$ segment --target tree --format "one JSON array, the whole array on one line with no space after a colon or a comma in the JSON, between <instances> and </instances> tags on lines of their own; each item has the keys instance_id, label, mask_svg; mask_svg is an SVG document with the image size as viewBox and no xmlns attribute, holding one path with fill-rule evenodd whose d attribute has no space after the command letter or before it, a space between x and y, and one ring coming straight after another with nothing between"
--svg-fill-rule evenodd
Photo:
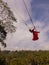
<instances>
[{"instance_id":1,"label":"tree","mask_svg":"<svg viewBox=\"0 0 49 65\"><path fill-rule=\"evenodd\" d=\"M0 41L3 46L6 47L6 43L3 41L6 40L7 33L10 33L8 32L12 33L16 31L16 26L15 28L14 21L16 23L17 22L15 17L14 16L13 12L12 12L8 6L9 5L1 0L0 1Z\"/></svg>"},{"instance_id":2,"label":"tree","mask_svg":"<svg viewBox=\"0 0 49 65\"><path fill-rule=\"evenodd\" d=\"M3 65L7 65L7 63L5 59L0 59L0 64Z\"/></svg>"}]
</instances>

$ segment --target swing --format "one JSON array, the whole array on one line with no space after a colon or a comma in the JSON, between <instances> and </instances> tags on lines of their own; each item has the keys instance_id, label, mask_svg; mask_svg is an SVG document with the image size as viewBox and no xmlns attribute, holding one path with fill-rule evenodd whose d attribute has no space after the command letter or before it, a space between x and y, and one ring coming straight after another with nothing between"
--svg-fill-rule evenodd
<instances>
[{"instance_id":1,"label":"swing","mask_svg":"<svg viewBox=\"0 0 49 65\"><path fill-rule=\"evenodd\" d=\"M26 5L25 1L23 0L23 2L27 11L27 12L29 16L30 20L34 27L35 28L31 30L30 28L29 30L33 35L32 41L33 40L35 41L39 39L38 34L39 33L41 32L37 31L36 30L36 29L33 23L33 21L30 15ZM28 26L26 23L24 24L27 26Z\"/></svg>"}]
</instances>

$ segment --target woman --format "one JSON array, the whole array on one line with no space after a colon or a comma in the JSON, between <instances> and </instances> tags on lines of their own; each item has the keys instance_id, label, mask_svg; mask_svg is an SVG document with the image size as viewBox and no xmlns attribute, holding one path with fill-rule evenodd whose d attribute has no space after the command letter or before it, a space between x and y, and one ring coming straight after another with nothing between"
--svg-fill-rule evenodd
<instances>
[{"instance_id":1,"label":"woman","mask_svg":"<svg viewBox=\"0 0 49 65\"><path fill-rule=\"evenodd\" d=\"M35 31L35 26L34 29L31 30L30 28L29 31L34 34L33 35L32 41L33 40L35 41L39 39L38 34L39 33L41 32Z\"/></svg>"}]
</instances>

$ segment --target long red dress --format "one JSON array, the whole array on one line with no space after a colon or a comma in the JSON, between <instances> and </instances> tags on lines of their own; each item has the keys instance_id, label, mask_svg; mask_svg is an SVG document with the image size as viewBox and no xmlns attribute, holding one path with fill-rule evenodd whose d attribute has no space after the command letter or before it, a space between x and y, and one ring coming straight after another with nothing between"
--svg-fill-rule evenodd
<instances>
[{"instance_id":1,"label":"long red dress","mask_svg":"<svg viewBox=\"0 0 49 65\"><path fill-rule=\"evenodd\" d=\"M29 29L30 32L33 33L33 38L31 39L35 41L39 39L38 34L39 33L41 32L36 31L35 32L33 28L33 30Z\"/></svg>"}]
</instances>

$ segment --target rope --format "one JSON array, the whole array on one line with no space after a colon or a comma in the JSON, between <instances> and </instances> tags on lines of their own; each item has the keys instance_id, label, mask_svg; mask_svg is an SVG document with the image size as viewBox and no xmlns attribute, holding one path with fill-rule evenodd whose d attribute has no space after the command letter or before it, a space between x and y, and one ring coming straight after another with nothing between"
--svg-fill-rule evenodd
<instances>
[{"instance_id":1,"label":"rope","mask_svg":"<svg viewBox=\"0 0 49 65\"><path fill-rule=\"evenodd\" d=\"M28 25L23 18L19 13L19 12L16 11L16 13L19 17L19 18L23 19L21 20L25 22L24 23L29 30L29 26Z\"/></svg>"},{"instance_id":2,"label":"rope","mask_svg":"<svg viewBox=\"0 0 49 65\"><path fill-rule=\"evenodd\" d=\"M26 4L24 0L23 1L23 2L25 6L27 12L29 16L30 20L34 27L35 27L32 19L29 12Z\"/></svg>"},{"instance_id":3,"label":"rope","mask_svg":"<svg viewBox=\"0 0 49 65\"><path fill-rule=\"evenodd\" d=\"M30 28L27 24L26 22L25 24L28 28L29 30Z\"/></svg>"}]
</instances>

